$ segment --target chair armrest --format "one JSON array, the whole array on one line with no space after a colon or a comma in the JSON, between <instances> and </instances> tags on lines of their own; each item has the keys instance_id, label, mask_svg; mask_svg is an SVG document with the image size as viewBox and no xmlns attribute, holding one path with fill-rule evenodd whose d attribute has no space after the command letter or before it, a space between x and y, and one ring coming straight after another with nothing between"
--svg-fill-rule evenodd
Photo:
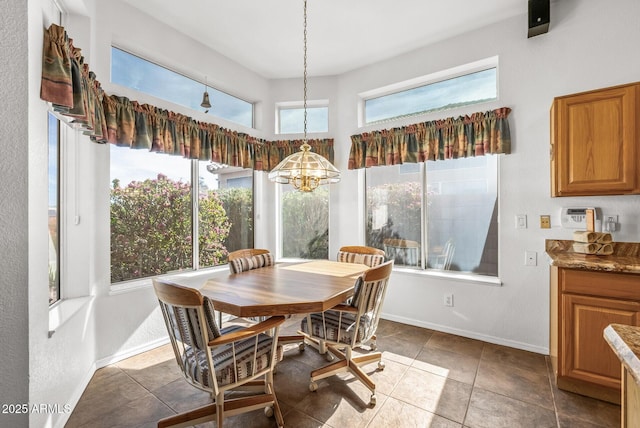
<instances>
[{"instance_id":1,"label":"chair armrest","mask_svg":"<svg viewBox=\"0 0 640 428\"><path fill-rule=\"evenodd\" d=\"M284 316L273 316L268 319L257 324L249 326L240 330L225 334L209 341L208 346L213 347L256 336L261 333L265 332L279 326L284 322L285 318Z\"/></svg>"},{"instance_id":2,"label":"chair armrest","mask_svg":"<svg viewBox=\"0 0 640 428\"><path fill-rule=\"evenodd\" d=\"M333 310L341 312L347 312L357 314L358 312L358 308L352 306L341 304L339 304L329 310Z\"/></svg>"}]
</instances>

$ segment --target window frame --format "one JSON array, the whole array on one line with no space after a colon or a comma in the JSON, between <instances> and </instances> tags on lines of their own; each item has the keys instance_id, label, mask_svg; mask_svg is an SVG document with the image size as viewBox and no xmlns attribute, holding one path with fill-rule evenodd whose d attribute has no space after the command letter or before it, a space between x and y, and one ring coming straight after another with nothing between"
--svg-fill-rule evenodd
<instances>
[{"instance_id":1,"label":"window frame","mask_svg":"<svg viewBox=\"0 0 640 428\"><path fill-rule=\"evenodd\" d=\"M124 85L113 81L113 49L118 50L126 54L137 58L149 64L166 70L179 76L183 77L188 80L202 86L202 92L212 90L216 91L239 101L249 104L251 107L251 117L250 124L241 123L232 119L215 114L216 111L209 108L200 113L209 114L212 116L246 128L255 129L256 119L256 103L221 89L216 86L192 77L171 67L150 59L143 55L136 53L134 50L123 47L115 43L112 43L110 53L110 83L124 87L139 93L145 94L162 99L165 101L190 109L192 108L170 99L159 97L157 95L151 94L133 87Z\"/></svg>"},{"instance_id":2,"label":"window frame","mask_svg":"<svg viewBox=\"0 0 640 428\"><path fill-rule=\"evenodd\" d=\"M375 129L375 124L386 123L407 123L406 117L415 117L432 113L432 111L398 116L366 123L366 101L370 99L397 93L462 76L493 68L496 70L496 99L489 100L457 106L450 110L454 110L473 105L495 102L500 98L499 86L499 66L498 55L470 63L367 91L358 94L358 127L368 129ZM428 170L426 162L421 162L420 170L421 196L421 210L420 219L421 223L419 261L418 266L395 266L394 269L404 273L460 280L467 282L501 286L501 275L502 268L499 251L497 258L497 270L496 275L485 275L468 272L440 270L427 267L428 237L428 199L427 195L428 177ZM363 208L364 218L361 231L365 245L368 238L367 224L369 216L367 202L367 169L362 169L361 174L361 186L363 198L361 202ZM495 166L497 217L498 228L497 237L499 246L501 232L500 227L501 187L500 178L500 157L498 154Z\"/></svg>"},{"instance_id":3,"label":"window frame","mask_svg":"<svg viewBox=\"0 0 640 428\"><path fill-rule=\"evenodd\" d=\"M494 99L468 103L452 108L455 109L466 106L494 102L500 98L499 83L499 56L491 57L436 72L358 93L358 126L363 127L372 126L378 124L398 121L410 117L414 117L424 115L437 111L452 110L445 108L415 113L403 114L398 116L366 122L366 102L369 100L399 93L449 80L494 68L496 69L496 98Z\"/></svg>"},{"instance_id":4,"label":"window frame","mask_svg":"<svg viewBox=\"0 0 640 428\"><path fill-rule=\"evenodd\" d=\"M47 131L48 149L51 149L51 132L50 125L55 121L55 142L56 150L55 157L56 179L55 187L56 231L56 244L57 244L55 273L56 277L55 285L56 289L56 298L53 300L49 299L49 306L54 305L62 300L62 282L61 278L62 274L62 259L61 255L63 239L62 238L62 221L63 215L61 190L62 192L62 143L61 134L62 122L52 111L47 110ZM52 154L48 151L48 168L47 168L49 180L51 172L50 168L52 159ZM50 199L51 184L49 181L47 194ZM49 287L51 287L51 279L49 279ZM53 207L49 206L49 210Z\"/></svg>"}]
</instances>

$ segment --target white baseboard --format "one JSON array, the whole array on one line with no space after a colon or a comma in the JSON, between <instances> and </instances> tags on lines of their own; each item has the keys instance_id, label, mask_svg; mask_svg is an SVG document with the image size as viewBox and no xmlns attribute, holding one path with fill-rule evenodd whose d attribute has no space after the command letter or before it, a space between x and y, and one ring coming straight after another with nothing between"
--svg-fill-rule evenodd
<instances>
[{"instance_id":1,"label":"white baseboard","mask_svg":"<svg viewBox=\"0 0 640 428\"><path fill-rule=\"evenodd\" d=\"M410 325L421 327L437 331L456 335L479 340L490 343L509 347L528 351L544 355L549 355L549 347L542 347L530 344L487 335L481 333L454 328L448 326L431 323L391 314L386 314L382 313L381 318L388 320Z\"/></svg>"},{"instance_id":2,"label":"white baseboard","mask_svg":"<svg viewBox=\"0 0 640 428\"><path fill-rule=\"evenodd\" d=\"M102 368L111 364L113 364L125 359L150 350L169 343L169 336L164 337L136 347L123 351L117 353L107 357L101 359L96 361L96 369Z\"/></svg>"},{"instance_id":3,"label":"white baseboard","mask_svg":"<svg viewBox=\"0 0 640 428\"><path fill-rule=\"evenodd\" d=\"M67 403L71 405L72 411L68 412L61 413L61 417L55 422L54 428L64 428L68 421L72 413L79 401L86 388L90 382L94 374L97 369L95 362L89 369L77 387L73 392Z\"/></svg>"},{"instance_id":4,"label":"white baseboard","mask_svg":"<svg viewBox=\"0 0 640 428\"><path fill-rule=\"evenodd\" d=\"M78 403L87 386L88 386L93 376L98 369L102 368L138 354L145 352L169 343L168 335L167 337L159 339L137 347L97 360L90 368L78 386L73 392L68 402L74 410ZM62 414L62 417L58 419L54 427L55 428L64 428L72 412Z\"/></svg>"}]
</instances>

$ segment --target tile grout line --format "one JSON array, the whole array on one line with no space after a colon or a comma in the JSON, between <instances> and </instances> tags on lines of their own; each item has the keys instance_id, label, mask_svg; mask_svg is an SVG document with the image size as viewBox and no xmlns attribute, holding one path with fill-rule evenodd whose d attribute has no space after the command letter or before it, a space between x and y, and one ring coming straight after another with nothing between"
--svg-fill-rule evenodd
<instances>
[{"instance_id":1,"label":"tile grout line","mask_svg":"<svg viewBox=\"0 0 640 428\"><path fill-rule=\"evenodd\" d=\"M560 428L560 423L558 410L556 402L556 395L554 391L552 376L553 378L553 373L550 366L550 361L548 357L549 356L545 356L545 363L547 374L548 381L551 393L553 403L554 407L554 412L556 420L557 427Z\"/></svg>"}]
</instances>

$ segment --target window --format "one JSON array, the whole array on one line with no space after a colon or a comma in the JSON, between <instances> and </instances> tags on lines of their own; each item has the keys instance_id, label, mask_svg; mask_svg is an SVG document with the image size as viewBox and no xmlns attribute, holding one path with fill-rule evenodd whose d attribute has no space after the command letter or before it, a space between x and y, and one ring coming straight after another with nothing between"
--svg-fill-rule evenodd
<instances>
[{"instance_id":1,"label":"window","mask_svg":"<svg viewBox=\"0 0 640 428\"><path fill-rule=\"evenodd\" d=\"M223 263L227 263L226 253L245 248L253 248L254 244L253 215L253 175L251 170L239 168L234 168L198 160L199 180L199 221L198 225L199 237L199 267L214 266Z\"/></svg>"},{"instance_id":2,"label":"window","mask_svg":"<svg viewBox=\"0 0 640 428\"><path fill-rule=\"evenodd\" d=\"M111 210L111 283L122 282L176 271L209 267L227 263L227 253L238 249L253 247L253 171L245 169L140 150L110 146ZM204 88L203 84L114 47L112 47L112 82L198 110ZM253 104L208 87L213 106L210 113L251 128L253 120Z\"/></svg>"},{"instance_id":3,"label":"window","mask_svg":"<svg viewBox=\"0 0 640 428\"><path fill-rule=\"evenodd\" d=\"M329 189L325 186L321 186L312 192L300 192L290 185L281 185L280 209L282 257L287 258L328 259Z\"/></svg>"},{"instance_id":4,"label":"window","mask_svg":"<svg viewBox=\"0 0 640 428\"><path fill-rule=\"evenodd\" d=\"M60 205L60 175L59 171L60 147L60 122L50 111L48 114L48 219L49 243L48 250L49 304L57 302L60 298Z\"/></svg>"},{"instance_id":5,"label":"window","mask_svg":"<svg viewBox=\"0 0 640 428\"><path fill-rule=\"evenodd\" d=\"M388 257L394 259L396 265L497 276L498 272L497 184L498 156L484 156L479 157L371 168L366 169L367 222L366 235L367 245L385 250Z\"/></svg>"},{"instance_id":6,"label":"window","mask_svg":"<svg viewBox=\"0 0 640 428\"><path fill-rule=\"evenodd\" d=\"M460 272L489 276L498 276L498 156L484 156L371 168L366 169L366 244L381 249L400 266ZM365 119L367 123L435 110L475 103L497 98L497 57L418 79L408 88L406 82L366 94L364 103Z\"/></svg>"},{"instance_id":7,"label":"window","mask_svg":"<svg viewBox=\"0 0 640 428\"><path fill-rule=\"evenodd\" d=\"M279 103L276 108L277 116L277 120L276 129L278 134L292 134L304 132L304 107L299 103ZM307 108L307 132L314 133L328 132L328 107L325 101L309 101Z\"/></svg>"},{"instance_id":8,"label":"window","mask_svg":"<svg viewBox=\"0 0 640 428\"><path fill-rule=\"evenodd\" d=\"M202 83L112 46L111 71L111 82L140 91L174 103L200 111L204 110L200 105L205 87ZM212 107L205 111L212 115L251 128L253 124L253 104L208 86L209 95Z\"/></svg>"},{"instance_id":9,"label":"window","mask_svg":"<svg viewBox=\"0 0 640 428\"><path fill-rule=\"evenodd\" d=\"M111 146L111 283L137 279L170 272L214 266L226 263L228 252L253 246L253 212L252 171L167 155ZM226 187L226 183L245 178L244 186ZM199 177L195 182L190 177Z\"/></svg>"},{"instance_id":10,"label":"window","mask_svg":"<svg viewBox=\"0 0 640 428\"><path fill-rule=\"evenodd\" d=\"M491 58L483 61L410 81L373 91L364 95L364 123L369 124L381 121L440 110L444 110L497 99L497 58Z\"/></svg>"}]
</instances>

